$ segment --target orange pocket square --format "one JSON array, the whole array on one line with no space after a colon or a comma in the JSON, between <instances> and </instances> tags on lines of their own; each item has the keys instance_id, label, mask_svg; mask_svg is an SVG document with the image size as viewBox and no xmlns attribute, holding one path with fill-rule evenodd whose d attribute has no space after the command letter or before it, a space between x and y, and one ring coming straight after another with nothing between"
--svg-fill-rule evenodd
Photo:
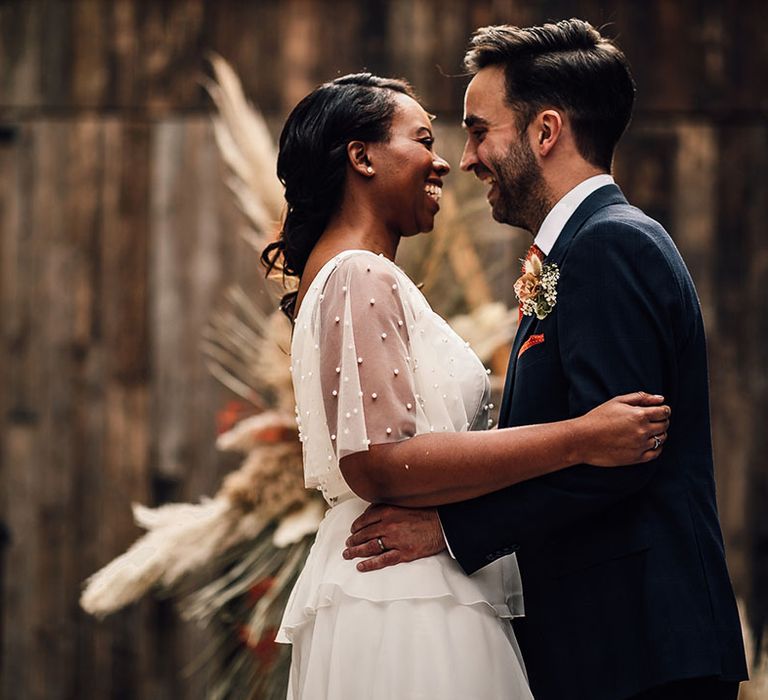
<instances>
[{"instance_id":1,"label":"orange pocket square","mask_svg":"<svg viewBox=\"0 0 768 700\"><path fill-rule=\"evenodd\" d=\"M544 334L538 334L534 335L531 335L524 343L521 347L518 353L518 359L528 350L533 347L539 344L544 342L545 338Z\"/></svg>"}]
</instances>

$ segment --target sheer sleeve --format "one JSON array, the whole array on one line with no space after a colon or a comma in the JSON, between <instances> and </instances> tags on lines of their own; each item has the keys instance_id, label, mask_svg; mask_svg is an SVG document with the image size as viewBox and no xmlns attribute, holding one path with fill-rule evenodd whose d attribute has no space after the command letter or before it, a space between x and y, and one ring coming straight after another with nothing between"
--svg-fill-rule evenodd
<instances>
[{"instance_id":1,"label":"sheer sleeve","mask_svg":"<svg viewBox=\"0 0 768 700\"><path fill-rule=\"evenodd\" d=\"M376 444L394 442L411 437L416 433L416 393L411 366L412 362L403 291L393 266L384 259L370 255L359 255L345 259L329 277L319 304L320 368L320 382L328 430L338 459Z\"/></svg>"},{"instance_id":2,"label":"sheer sleeve","mask_svg":"<svg viewBox=\"0 0 768 700\"><path fill-rule=\"evenodd\" d=\"M435 315L418 289L396 265L385 258L364 251L346 251L327 263L311 284L296 319L292 347L292 373L297 402L297 415L304 456L305 483L308 488L319 488L330 503L350 490L338 468L339 460L374 445L400 441L427 432L463 431L487 418L490 386L482 364L442 319Z\"/></svg>"},{"instance_id":3,"label":"sheer sleeve","mask_svg":"<svg viewBox=\"0 0 768 700\"><path fill-rule=\"evenodd\" d=\"M415 322L410 294L417 291L391 261L369 253L353 252L330 261L313 282L296 319L292 344L292 372L297 404L297 416L304 457L305 486L320 489L329 502L350 491L338 467L339 460L347 455L368 449L370 445L394 442L412 437L425 422L422 408L424 401L416 392L409 329Z\"/></svg>"}]
</instances>

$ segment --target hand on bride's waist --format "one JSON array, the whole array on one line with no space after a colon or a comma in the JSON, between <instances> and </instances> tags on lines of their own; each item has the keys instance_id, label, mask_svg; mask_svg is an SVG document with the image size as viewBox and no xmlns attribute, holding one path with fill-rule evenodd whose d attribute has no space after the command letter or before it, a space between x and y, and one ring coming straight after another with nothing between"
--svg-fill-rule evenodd
<instances>
[{"instance_id":1,"label":"hand on bride's waist","mask_svg":"<svg viewBox=\"0 0 768 700\"><path fill-rule=\"evenodd\" d=\"M357 569L362 572L373 571L397 564L435 555L446 550L446 544L436 509L417 509L375 504L370 506L353 521L351 528L352 535L346 540L347 547L342 554L346 560L367 557L357 564Z\"/></svg>"}]
</instances>

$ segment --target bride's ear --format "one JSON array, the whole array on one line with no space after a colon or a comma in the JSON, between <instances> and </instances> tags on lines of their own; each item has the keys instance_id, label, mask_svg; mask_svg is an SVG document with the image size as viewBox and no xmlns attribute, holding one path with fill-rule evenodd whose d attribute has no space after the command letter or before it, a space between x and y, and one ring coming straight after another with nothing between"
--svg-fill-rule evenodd
<instances>
[{"instance_id":1,"label":"bride's ear","mask_svg":"<svg viewBox=\"0 0 768 700\"><path fill-rule=\"evenodd\" d=\"M357 172L365 177L371 177L374 173L374 169L367 151L366 144L361 141L351 141L347 146L347 154L350 164Z\"/></svg>"}]
</instances>

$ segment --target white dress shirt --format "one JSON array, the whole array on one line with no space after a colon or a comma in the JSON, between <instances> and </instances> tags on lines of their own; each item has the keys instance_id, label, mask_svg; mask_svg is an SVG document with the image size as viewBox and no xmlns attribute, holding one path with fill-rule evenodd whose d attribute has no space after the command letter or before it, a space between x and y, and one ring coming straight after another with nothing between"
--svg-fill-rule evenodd
<instances>
[{"instance_id":1,"label":"white dress shirt","mask_svg":"<svg viewBox=\"0 0 768 700\"><path fill-rule=\"evenodd\" d=\"M535 237L534 242L545 255L549 255L562 230L572 215L585 199L597 189L615 182L611 174L600 174L589 178L578 184L561 198L548 213Z\"/></svg>"},{"instance_id":2,"label":"white dress shirt","mask_svg":"<svg viewBox=\"0 0 768 700\"><path fill-rule=\"evenodd\" d=\"M586 179L574 187L559 200L548 213L533 241L545 255L549 255L564 227L572 215L585 199L596 190L604 186L616 183L610 174L600 174ZM455 559L441 522L440 524L449 555Z\"/></svg>"}]
</instances>

